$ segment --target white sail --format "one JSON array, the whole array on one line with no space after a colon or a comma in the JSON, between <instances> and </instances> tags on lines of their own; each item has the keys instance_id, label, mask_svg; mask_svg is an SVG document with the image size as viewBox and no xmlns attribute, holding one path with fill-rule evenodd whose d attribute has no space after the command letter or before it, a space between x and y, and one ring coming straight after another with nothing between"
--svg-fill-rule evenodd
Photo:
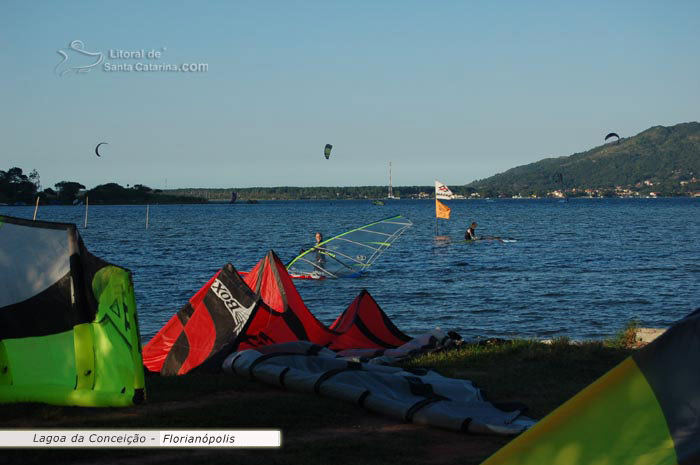
<instances>
[{"instance_id":1,"label":"white sail","mask_svg":"<svg viewBox=\"0 0 700 465\"><path fill-rule=\"evenodd\" d=\"M436 180L435 181L435 195L436 199L443 200L451 200L455 198L455 196L449 188L444 184Z\"/></svg>"}]
</instances>

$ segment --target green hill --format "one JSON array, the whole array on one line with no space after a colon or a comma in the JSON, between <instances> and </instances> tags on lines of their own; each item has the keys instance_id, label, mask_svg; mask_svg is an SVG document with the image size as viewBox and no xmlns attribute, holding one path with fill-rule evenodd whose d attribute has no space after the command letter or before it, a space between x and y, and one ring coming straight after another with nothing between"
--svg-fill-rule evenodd
<instances>
[{"instance_id":1,"label":"green hill","mask_svg":"<svg viewBox=\"0 0 700 465\"><path fill-rule=\"evenodd\" d=\"M487 196L536 195L542 196L563 187L568 195L587 195L591 193L610 195L615 192L636 192L642 194L656 192L665 195L689 195L700 191L700 122L688 122L669 127L657 126L648 129L632 137L610 142L582 153L555 158L549 158L530 164L516 167L488 178L472 182L468 186Z\"/></svg>"}]
</instances>

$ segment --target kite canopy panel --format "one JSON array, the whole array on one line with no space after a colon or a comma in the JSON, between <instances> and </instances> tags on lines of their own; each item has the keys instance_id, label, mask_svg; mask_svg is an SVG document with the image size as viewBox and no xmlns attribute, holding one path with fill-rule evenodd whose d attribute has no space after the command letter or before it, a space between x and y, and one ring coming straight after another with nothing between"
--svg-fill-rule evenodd
<instances>
[{"instance_id":1,"label":"kite canopy panel","mask_svg":"<svg viewBox=\"0 0 700 465\"><path fill-rule=\"evenodd\" d=\"M271 250L245 277L245 282L232 265L227 264L172 318L144 348L144 365L151 371L167 375L183 375L195 369L202 371L219 371L226 356L235 351L294 341L308 341L334 350L357 349L372 349L379 350L395 348L412 339L397 328L366 291L362 292L330 328L322 324L307 308L280 259Z\"/></svg>"},{"instance_id":2,"label":"kite canopy panel","mask_svg":"<svg viewBox=\"0 0 700 465\"><path fill-rule=\"evenodd\" d=\"M273 316L259 316L251 322L247 337L236 350L240 350L285 342L304 340L336 350L357 349L385 349L394 348L404 344L411 339L397 328L367 291L363 290L330 327L326 327L307 308L280 259L274 252L270 251L253 269L245 278L245 283L259 295Z\"/></svg>"},{"instance_id":3,"label":"kite canopy panel","mask_svg":"<svg viewBox=\"0 0 700 465\"><path fill-rule=\"evenodd\" d=\"M551 464L556 465L611 464L621 465L692 464L700 463L700 352L700 310L696 310L650 344L636 352L539 422L536 426L504 447L486 461L484 465L510 464L519 465Z\"/></svg>"},{"instance_id":4,"label":"kite canopy panel","mask_svg":"<svg viewBox=\"0 0 700 465\"><path fill-rule=\"evenodd\" d=\"M291 275L297 277L329 278L348 277L357 277L372 266L375 262L413 223L399 214L346 232L326 240L305 251L288 263L287 268Z\"/></svg>"},{"instance_id":5,"label":"kite canopy panel","mask_svg":"<svg viewBox=\"0 0 700 465\"><path fill-rule=\"evenodd\" d=\"M40 402L59 405L94 406L126 406L138 403L144 398L144 376L135 301L130 271L108 263L90 254L83 243L75 225L35 221L0 216L0 402Z\"/></svg>"},{"instance_id":6,"label":"kite canopy panel","mask_svg":"<svg viewBox=\"0 0 700 465\"><path fill-rule=\"evenodd\" d=\"M198 367L208 371L216 371L218 358L223 359L226 352L233 349L239 342L238 338L243 334L249 317L259 305L260 299L252 293L242 281L231 264L227 264L212 277L187 303L143 348L143 362L148 370L166 375L175 375L184 374Z\"/></svg>"}]
</instances>

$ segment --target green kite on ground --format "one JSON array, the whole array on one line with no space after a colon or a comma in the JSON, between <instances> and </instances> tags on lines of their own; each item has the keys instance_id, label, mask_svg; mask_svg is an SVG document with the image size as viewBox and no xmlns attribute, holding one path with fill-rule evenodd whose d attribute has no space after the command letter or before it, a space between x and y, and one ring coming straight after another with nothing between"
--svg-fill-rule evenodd
<instances>
[{"instance_id":1,"label":"green kite on ground","mask_svg":"<svg viewBox=\"0 0 700 465\"><path fill-rule=\"evenodd\" d=\"M90 406L126 406L143 401L145 394L139 331L131 275L128 270L108 263L90 254L84 245L75 225L36 221L0 216L0 403L37 402L59 405Z\"/></svg>"}]
</instances>

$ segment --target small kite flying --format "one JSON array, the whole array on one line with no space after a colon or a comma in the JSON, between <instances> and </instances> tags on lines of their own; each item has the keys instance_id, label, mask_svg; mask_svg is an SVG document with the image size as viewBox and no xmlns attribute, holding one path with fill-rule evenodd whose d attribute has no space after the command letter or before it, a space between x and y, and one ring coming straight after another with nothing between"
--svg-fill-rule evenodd
<instances>
[{"instance_id":1,"label":"small kite flying","mask_svg":"<svg viewBox=\"0 0 700 465\"><path fill-rule=\"evenodd\" d=\"M608 139L613 137L617 138L617 144L619 144L620 140L620 139L619 135L613 132L611 132L605 136L605 141L607 142Z\"/></svg>"},{"instance_id":2,"label":"small kite flying","mask_svg":"<svg viewBox=\"0 0 700 465\"><path fill-rule=\"evenodd\" d=\"M333 146L330 144L326 144L325 147L324 151L324 155L327 160L330 158L331 152Z\"/></svg>"},{"instance_id":3,"label":"small kite flying","mask_svg":"<svg viewBox=\"0 0 700 465\"><path fill-rule=\"evenodd\" d=\"M98 157L102 157L101 156L99 152L99 149L101 145L108 145L108 143L106 142L100 142L95 148L95 152Z\"/></svg>"}]
</instances>

